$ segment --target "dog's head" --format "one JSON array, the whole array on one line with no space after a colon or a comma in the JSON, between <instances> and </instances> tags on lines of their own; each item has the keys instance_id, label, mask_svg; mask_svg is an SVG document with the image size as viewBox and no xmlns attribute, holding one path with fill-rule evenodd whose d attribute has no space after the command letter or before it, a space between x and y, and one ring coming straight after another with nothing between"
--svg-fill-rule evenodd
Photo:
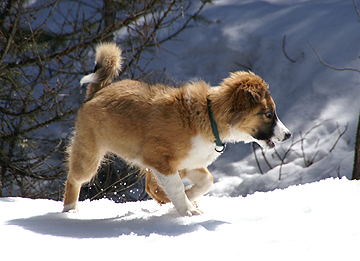
<instances>
[{"instance_id":1,"label":"dog's head","mask_svg":"<svg viewBox=\"0 0 360 261\"><path fill-rule=\"evenodd\" d=\"M218 88L219 93L217 102L217 111L216 115L222 115L220 120L229 127L229 134L226 139L229 141L240 141L249 142L256 141L261 147L268 148L272 148L275 146L274 141L284 142L291 137L291 133L278 118L275 109L275 104L269 93L268 86L263 79L250 72L236 72L230 74L230 77L225 79Z\"/></svg>"}]
</instances>

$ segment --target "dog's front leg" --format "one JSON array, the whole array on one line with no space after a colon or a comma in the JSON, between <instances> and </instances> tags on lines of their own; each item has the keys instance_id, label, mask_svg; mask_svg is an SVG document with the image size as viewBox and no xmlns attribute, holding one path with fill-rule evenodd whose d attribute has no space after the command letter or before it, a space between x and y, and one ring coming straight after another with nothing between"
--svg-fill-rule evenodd
<instances>
[{"instance_id":1,"label":"dog's front leg","mask_svg":"<svg viewBox=\"0 0 360 261\"><path fill-rule=\"evenodd\" d=\"M169 175L165 175L153 169L153 174L158 182L163 188L169 199L173 204L176 209L180 215L185 216L199 215L203 213L193 205L189 200L185 193L185 189L179 174L178 173Z\"/></svg>"}]
</instances>

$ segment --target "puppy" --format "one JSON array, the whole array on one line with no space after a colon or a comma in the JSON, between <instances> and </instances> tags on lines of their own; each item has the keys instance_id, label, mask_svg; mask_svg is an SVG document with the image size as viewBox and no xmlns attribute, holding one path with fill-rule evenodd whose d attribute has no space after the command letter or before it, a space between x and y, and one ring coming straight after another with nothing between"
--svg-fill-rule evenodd
<instances>
[{"instance_id":1,"label":"puppy","mask_svg":"<svg viewBox=\"0 0 360 261\"><path fill-rule=\"evenodd\" d=\"M81 80L81 84L88 83L86 98L78 112L74 135L68 148L68 164L69 170L64 198L64 211L78 211L78 198L81 186L93 178L105 154L110 152L147 171L146 189L151 196L160 203L172 202L179 214L183 216L198 215L202 213L191 201L208 192L213 182L212 176L206 167L220 155L226 142L257 142L261 147L270 148L275 146L274 141L284 141L290 138L291 134L278 118L275 111L275 104L269 93L268 86L261 78L250 72L234 72L217 87L210 88L208 84L202 81L185 83L182 87L177 88L160 84L151 85L138 81L129 79L113 82L122 67L121 49L112 42L98 45L96 52L96 66L94 72ZM186 176L193 183L192 187L185 191L181 178Z\"/></svg>"}]
</instances>

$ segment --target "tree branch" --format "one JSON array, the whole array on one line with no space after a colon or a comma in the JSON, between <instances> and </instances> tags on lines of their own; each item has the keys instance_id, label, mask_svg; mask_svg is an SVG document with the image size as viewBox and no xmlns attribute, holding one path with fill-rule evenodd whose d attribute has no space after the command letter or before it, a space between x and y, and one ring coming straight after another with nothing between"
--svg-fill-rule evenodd
<instances>
[{"instance_id":1,"label":"tree branch","mask_svg":"<svg viewBox=\"0 0 360 261\"><path fill-rule=\"evenodd\" d=\"M360 73L360 70L355 69L351 68L337 68L330 65L324 62L319 54L313 46L309 41L307 41L310 46L315 53L319 60L321 64L322 64L334 70L339 71L352 71Z\"/></svg>"},{"instance_id":2,"label":"tree branch","mask_svg":"<svg viewBox=\"0 0 360 261\"><path fill-rule=\"evenodd\" d=\"M352 0L353 2L354 7L359 18L360 20L360 13L355 0Z\"/></svg>"},{"instance_id":3,"label":"tree branch","mask_svg":"<svg viewBox=\"0 0 360 261\"><path fill-rule=\"evenodd\" d=\"M295 63L296 61L290 58L287 54L285 50L285 45L286 33L283 38L282 47L283 52L285 56L290 62Z\"/></svg>"}]
</instances>

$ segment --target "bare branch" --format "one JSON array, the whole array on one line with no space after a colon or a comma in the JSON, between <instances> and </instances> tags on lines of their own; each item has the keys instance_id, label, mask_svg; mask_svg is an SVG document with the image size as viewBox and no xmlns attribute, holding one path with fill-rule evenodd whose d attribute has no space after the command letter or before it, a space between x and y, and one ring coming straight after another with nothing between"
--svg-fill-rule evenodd
<instances>
[{"instance_id":1,"label":"bare branch","mask_svg":"<svg viewBox=\"0 0 360 261\"><path fill-rule=\"evenodd\" d=\"M262 170L257 156L255 148L255 143L254 142L252 143L253 153L254 153L256 162L259 170L261 174L264 174Z\"/></svg>"},{"instance_id":2,"label":"bare branch","mask_svg":"<svg viewBox=\"0 0 360 261\"><path fill-rule=\"evenodd\" d=\"M339 126L337 123L337 127L339 134L339 135L337 139L332 147L329 151L330 154L335 148L338 142L345 133L347 131L349 123L347 123L347 125L345 127L343 132L340 132Z\"/></svg>"},{"instance_id":3,"label":"bare branch","mask_svg":"<svg viewBox=\"0 0 360 261\"><path fill-rule=\"evenodd\" d=\"M302 159L304 163L304 167L309 167L314 164L316 159L320 152L321 151L316 151L310 158L307 154L307 149L305 146L305 141L309 134L315 129L321 126L326 121L320 122L322 123L317 124L311 128L303 135L301 131L299 132L300 136L299 140L294 141L294 136L292 136L292 141L290 145L284 151L280 153L275 147L272 157L276 160L280 160L280 164L278 164L279 168L279 179L280 181L283 175L282 170L283 172L283 166L287 164L286 161L290 154L295 154L298 158ZM334 149L347 130L348 128L348 123L345 127L343 131L341 131L339 126L337 123L338 136L336 140L329 151L325 156L326 156L333 152ZM263 159L269 167L274 165L269 163L270 161L265 153L262 153ZM264 174L260 167L260 162L254 149L255 158L259 169L262 174ZM316 149L319 142L317 139L315 146ZM300 142L300 148L295 148L295 145L298 145Z\"/></svg>"},{"instance_id":4,"label":"bare branch","mask_svg":"<svg viewBox=\"0 0 360 261\"><path fill-rule=\"evenodd\" d=\"M319 54L313 46L309 41L307 41L310 46L315 53L319 60L321 64L322 64L334 70L339 71L352 71L360 73L360 70L355 69L351 68L337 68L330 65L324 62Z\"/></svg>"},{"instance_id":5,"label":"bare branch","mask_svg":"<svg viewBox=\"0 0 360 261\"><path fill-rule=\"evenodd\" d=\"M19 22L19 17L16 17L14 24L12 25L12 29L10 34L7 40L6 46L5 47L2 52L0 60L0 64L2 64L2 63L6 57L6 56L8 53L10 46L13 41L15 35Z\"/></svg>"},{"instance_id":6,"label":"bare branch","mask_svg":"<svg viewBox=\"0 0 360 261\"><path fill-rule=\"evenodd\" d=\"M352 0L353 2L354 7L359 18L360 20L360 12L358 8L355 0Z\"/></svg>"},{"instance_id":7,"label":"bare branch","mask_svg":"<svg viewBox=\"0 0 360 261\"><path fill-rule=\"evenodd\" d=\"M286 33L283 38L282 47L283 52L285 56L290 62L295 63L296 61L290 58L287 54L285 50L285 45Z\"/></svg>"},{"instance_id":8,"label":"bare branch","mask_svg":"<svg viewBox=\"0 0 360 261\"><path fill-rule=\"evenodd\" d=\"M234 63L239 66L244 68L249 71L252 71L252 67L250 64L250 67L240 63L236 62Z\"/></svg>"}]
</instances>

